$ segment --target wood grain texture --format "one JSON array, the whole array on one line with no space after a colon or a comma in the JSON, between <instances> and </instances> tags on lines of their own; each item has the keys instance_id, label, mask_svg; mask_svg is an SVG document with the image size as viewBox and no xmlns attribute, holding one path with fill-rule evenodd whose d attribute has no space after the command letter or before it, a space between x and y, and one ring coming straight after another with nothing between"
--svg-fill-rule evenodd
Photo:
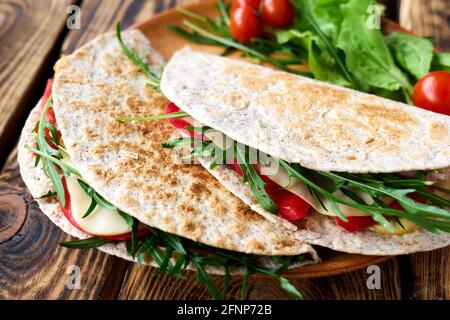
<instances>
[{"instance_id":1,"label":"wood grain texture","mask_svg":"<svg viewBox=\"0 0 450 320\"><path fill-rule=\"evenodd\" d=\"M445 248L437 251L414 254L402 259L402 270L408 275L404 278L403 285L403 297L407 299L450 299L450 248ZM400 24L407 29L412 31L418 35L427 36L433 35L435 39L435 45L439 50L450 51L450 1L446 0L402 0L400 8Z\"/></svg>"},{"instance_id":2,"label":"wood grain texture","mask_svg":"<svg viewBox=\"0 0 450 320\"><path fill-rule=\"evenodd\" d=\"M23 124L30 108L37 99L45 84L44 80L47 75L48 62L59 49L61 40L60 36L65 33L66 11L67 7L76 0L46 0L44 7L42 1L26 0L5 0L0 2L0 41L1 45L0 58L0 166L3 164L8 153L13 147L19 131Z\"/></svg>"},{"instance_id":3,"label":"wood grain texture","mask_svg":"<svg viewBox=\"0 0 450 320\"><path fill-rule=\"evenodd\" d=\"M191 272L186 273L186 279L169 278L148 267L139 269L136 265L94 250L79 251L62 248L57 243L67 237L42 214L24 186L19 176L15 151L10 156L0 176L0 200L21 197L24 201L10 201L6 204L0 203L0 231L9 230L13 238L0 243L0 299L209 299L210 295L204 286L195 284L195 274ZM20 119L16 127L10 126L12 141L18 137L17 133L21 128L21 122L28 113L21 111L31 109L43 89L45 76L50 72L56 56L54 52L62 43L58 37L65 34L63 22L54 12L66 8L70 0L47 0L43 1L25 0L9 0L0 2L0 42L9 37L9 43L13 43L15 39L27 39L17 35L8 35L6 31L17 31L14 20L9 16L4 17L4 12L13 12L17 15L22 15L16 25L26 24L28 20L41 21L48 31L42 32L38 24L32 25L41 31L40 36L29 30L25 32L30 38L21 46L14 44L11 53L0 51L0 57L6 53L12 62L20 55L24 60L17 59L14 72L11 66L2 65L6 60L0 60L0 92L4 94L0 99L0 111L2 115L6 105L12 108L7 115L14 114L17 109ZM369 290L366 285L368 275L364 269L339 276L304 280L293 280L294 285L301 290L306 299L450 299L450 248L428 253L422 253L393 259L381 264L381 290ZM175 1L171 0L84 0L81 4L81 29L69 31L62 45L62 53L69 53L102 32L113 29L116 21L122 21L124 27L130 26L172 6L192 2L188 0ZM448 44L449 34L435 29L429 27L428 19L442 21L442 0L403 0L400 15L405 26L415 32L426 35L433 34L437 35L439 46L444 49ZM249 299L284 299L288 298L273 279L253 278L250 282ZM72 265L79 265L81 272L80 289L71 290L66 286L70 279L66 269ZM38 43L51 48L39 59L26 57ZM239 299L240 278L233 278L228 298ZM418 3L429 8L419 13L410 3ZM18 102L12 106L3 103L12 97ZM3 116L0 120L0 141L4 131ZM25 212L24 225L17 227L20 223L20 212ZM444 20L448 19L449 7L444 7ZM7 85L20 83L16 89L10 89ZM54 16L50 23L47 15L52 11ZM220 284L222 277L213 277ZM30 75L34 77L34 82L28 79ZM29 10L34 10L32 18ZM423 29L416 29L421 24ZM4 149L0 153L5 155Z\"/></svg>"},{"instance_id":4,"label":"wood grain texture","mask_svg":"<svg viewBox=\"0 0 450 320\"><path fill-rule=\"evenodd\" d=\"M68 250L57 244L68 237L47 218L40 210L34 201L20 178L18 164L16 160L16 152L12 152L0 176L0 196L19 196L25 201L14 203L26 207L13 208L14 202L8 207L0 206L0 226L6 219L2 217L16 214L20 210L26 211L26 217L22 227L12 238L0 244L0 299L76 299L115 298L120 286L115 279L124 276L126 262L118 258L104 254L96 250ZM80 267L80 289L69 289L67 283L72 283L68 269L74 265ZM114 280L108 275L114 274Z\"/></svg>"},{"instance_id":5,"label":"wood grain texture","mask_svg":"<svg viewBox=\"0 0 450 320\"><path fill-rule=\"evenodd\" d=\"M446 0L402 0L400 7L400 24L407 29L412 31L417 34L423 36L434 36L436 46L439 50L448 51L450 50L450 1Z\"/></svg>"},{"instance_id":6,"label":"wood grain texture","mask_svg":"<svg viewBox=\"0 0 450 320\"><path fill-rule=\"evenodd\" d=\"M113 31L117 22L121 21L123 29L142 21L148 19L153 15L176 5L181 5L185 3L191 3L196 1L190 0L181 0L177 1L157 0L146 1L138 0L112 0L108 1L100 0L92 0L88 1L84 1L81 6L81 30L72 30L68 35L63 43L62 50L64 54L70 53L77 48L94 38L102 32Z\"/></svg>"}]
</instances>

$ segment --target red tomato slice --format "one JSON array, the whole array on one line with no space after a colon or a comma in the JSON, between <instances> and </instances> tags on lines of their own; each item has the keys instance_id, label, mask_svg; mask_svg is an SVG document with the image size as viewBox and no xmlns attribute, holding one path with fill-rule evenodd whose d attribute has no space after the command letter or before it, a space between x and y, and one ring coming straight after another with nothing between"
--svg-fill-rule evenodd
<instances>
[{"instance_id":1,"label":"red tomato slice","mask_svg":"<svg viewBox=\"0 0 450 320\"><path fill-rule=\"evenodd\" d=\"M302 199L293 193L279 186L274 182L266 176L260 175L263 181L266 183L265 190L269 195L277 206L280 216L289 221L293 221L298 220L304 218L310 209L310 205ZM231 164L230 163L231 168L241 176L242 176L242 171L235 158Z\"/></svg>"},{"instance_id":2,"label":"red tomato slice","mask_svg":"<svg viewBox=\"0 0 450 320\"><path fill-rule=\"evenodd\" d=\"M289 221L295 221L304 218L310 209L310 205L302 199L293 193L281 187L266 176L260 175L263 181L266 182L265 190L269 195L277 206L278 210L280 216Z\"/></svg>"},{"instance_id":3,"label":"red tomato slice","mask_svg":"<svg viewBox=\"0 0 450 320\"><path fill-rule=\"evenodd\" d=\"M67 186L66 178L63 175L62 179L63 187L64 187L65 201L66 203L64 208L61 204L59 204L60 208L64 215L68 220L71 224L81 231L85 232L77 223L73 217L71 209L71 199Z\"/></svg>"},{"instance_id":4,"label":"red tomato slice","mask_svg":"<svg viewBox=\"0 0 450 320\"><path fill-rule=\"evenodd\" d=\"M354 232L362 230L376 224L376 222L372 217L368 216L358 217L360 216L356 216L352 217L347 217L348 221L349 222L346 222L342 220L338 217L336 217L336 223L340 226L346 230L350 232Z\"/></svg>"},{"instance_id":5,"label":"red tomato slice","mask_svg":"<svg viewBox=\"0 0 450 320\"><path fill-rule=\"evenodd\" d=\"M44 93L41 100L40 111L41 112L43 111L49 98L52 93L52 91L53 79L48 79ZM47 111L46 115L46 119L48 122L56 127L57 126L55 114L54 113L53 108L51 108Z\"/></svg>"},{"instance_id":6,"label":"red tomato slice","mask_svg":"<svg viewBox=\"0 0 450 320\"><path fill-rule=\"evenodd\" d=\"M168 119L171 124L175 127L190 135L191 137L195 137L199 139L205 139L203 135L194 132L186 129L185 128L192 125L191 123L183 119L179 118L171 118L173 119ZM165 114L168 114L178 112L182 110L173 103L171 102L169 103L168 103L165 109Z\"/></svg>"},{"instance_id":7,"label":"red tomato slice","mask_svg":"<svg viewBox=\"0 0 450 320\"><path fill-rule=\"evenodd\" d=\"M232 162L230 165L233 170L241 176L243 176L243 174L239 164L238 165L236 158L235 160L233 157Z\"/></svg>"}]
</instances>

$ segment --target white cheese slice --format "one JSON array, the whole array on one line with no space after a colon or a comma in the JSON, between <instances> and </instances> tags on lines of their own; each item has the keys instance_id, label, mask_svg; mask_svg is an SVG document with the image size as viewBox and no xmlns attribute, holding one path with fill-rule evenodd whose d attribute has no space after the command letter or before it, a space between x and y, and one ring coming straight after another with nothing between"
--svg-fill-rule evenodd
<instances>
[{"instance_id":1,"label":"white cheese slice","mask_svg":"<svg viewBox=\"0 0 450 320\"><path fill-rule=\"evenodd\" d=\"M91 198L80 186L75 176L71 175L66 179L68 191L71 198L71 209L73 218L84 231L93 235L102 236L113 236L125 234L131 231L131 229L125 221L120 215L117 210L113 210L102 207L98 205L88 217L84 218L83 217L89 207L91 202Z\"/></svg>"}]
</instances>

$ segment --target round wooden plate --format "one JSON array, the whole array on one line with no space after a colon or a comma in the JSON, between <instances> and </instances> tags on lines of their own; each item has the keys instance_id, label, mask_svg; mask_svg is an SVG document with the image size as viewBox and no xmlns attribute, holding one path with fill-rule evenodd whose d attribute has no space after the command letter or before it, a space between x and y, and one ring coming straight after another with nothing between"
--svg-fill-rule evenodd
<instances>
[{"instance_id":1,"label":"round wooden plate","mask_svg":"<svg viewBox=\"0 0 450 320\"><path fill-rule=\"evenodd\" d=\"M183 19L189 19L173 9L154 16L148 20L132 27L140 29L147 36L151 43L164 57L168 61L174 52L180 49L186 45L190 45L193 49L219 54L223 52L222 47L200 45L190 42L167 28L167 24L174 24L181 25ZM289 278L308 278L328 276L340 274L352 271L386 261L392 257L386 256L369 256L339 252L324 248L316 248L322 260L320 263L290 270L285 273ZM188 5L186 8L199 14L213 18L219 14L214 1L205 1ZM402 30L399 26L392 22L388 22L385 32L391 32L394 30ZM230 56L235 58L239 58L240 53L235 53Z\"/></svg>"}]
</instances>

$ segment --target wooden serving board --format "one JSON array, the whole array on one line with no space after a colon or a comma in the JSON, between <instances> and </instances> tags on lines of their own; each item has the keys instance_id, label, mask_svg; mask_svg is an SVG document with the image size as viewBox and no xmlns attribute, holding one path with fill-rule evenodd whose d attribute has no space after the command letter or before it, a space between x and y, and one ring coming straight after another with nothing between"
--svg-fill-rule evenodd
<instances>
[{"instance_id":1,"label":"wooden serving board","mask_svg":"<svg viewBox=\"0 0 450 320\"><path fill-rule=\"evenodd\" d=\"M20 132L21 127L29 111L37 101L60 49L65 55L90 40L100 33L112 29L117 21L122 20L124 27L132 25L142 30L149 38L154 46L167 58L187 42L166 29L166 22L179 22L180 15L171 10L148 19L154 13L175 5L174 1L107 0L75 1L44 0L39 2L40 6L30 7L26 0L14 0L12 5L0 3L0 22L2 12L12 12L13 4L20 10L14 18L18 20L19 29L14 29L9 33L27 34L28 38L16 38L18 43L14 43L11 36L0 33L0 40L7 40L14 44L12 50L0 53L0 57L12 59L13 66L6 69L13 74L0 84L0 91L6 92L10 99L0 98L2 114L0 126L1 155L7 160L0 175L0 299L204 299L209 298L209 293L203 286L195 284L193 273L187 273L185 281L156 274L155 269L144 267L139 269L136 265L94 250L68 250L58 246L58 242L66 238L65 234L51 223L40 211L26 189L19 175L15 149L7 156L7 150L12 147ZM431 252L391 258L344 254L328 250L320 250L325 262L300 269L289 271L288 275L307 299L355 299L448 298L450 293L450 273L449 258L449 248ZM287 297L270 278L252 278L249 299L281 299ZM81 30L69 30L65 29L65 11L70 4L81 4ZM370 264L377 264L381 271L381 289L369 290L366 285L368 275L364 267ZM426 7L430 18L445 12L445 0L423 1L405 0L415 2L414 12L418 6ZM202 3L191 5L191 9L202 13L215 14L210 1L196 1ZM73 265L80 267L80 288L69 289ZM238 298L240 278L232 280L229 298ZM403 21L413 26L416 20L408 19L408 12L400 11ZM439 10L434 12L427 2L437 3ZM194 1L184 0L175 3L181 5ZM214 47L203 48L209 51L218 52ZM390 24L390 28L399 29L398 25ZM449 31L446 35L448 41L450 35ZM2 69L0 75L6 75Z\"/></svg>"}]
</instances>

